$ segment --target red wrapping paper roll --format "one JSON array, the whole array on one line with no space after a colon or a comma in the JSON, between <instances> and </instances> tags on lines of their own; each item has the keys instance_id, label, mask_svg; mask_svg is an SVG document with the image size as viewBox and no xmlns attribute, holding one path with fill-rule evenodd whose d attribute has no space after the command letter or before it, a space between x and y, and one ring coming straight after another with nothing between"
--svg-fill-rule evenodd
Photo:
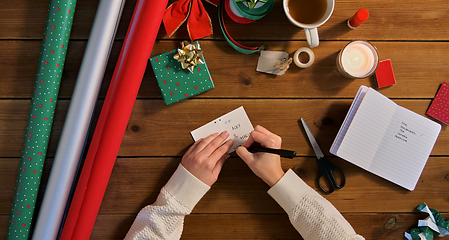
<instances>
[{"instance_id":1,"label":"red wrapping paper roll","mask_svg":"<svg viewBox=\"0 0 449 240\"><path fill-rule=\"evenodd\" d=\"M89 239L116 159L133 107L158 32L168 0L138 0L123 44L100 116L86 158L75 192L60 239L65 240L78 240Z\"/></svg>"}]
</instances>

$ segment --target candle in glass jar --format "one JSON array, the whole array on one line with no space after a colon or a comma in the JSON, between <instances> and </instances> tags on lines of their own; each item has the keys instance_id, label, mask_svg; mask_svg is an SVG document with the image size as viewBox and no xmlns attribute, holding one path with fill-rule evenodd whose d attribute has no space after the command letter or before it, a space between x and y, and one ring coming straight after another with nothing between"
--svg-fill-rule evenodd
<instances>
[{"instance_id":1,"label":"candle in glass jar","mask_svg":"<svg viewBox=\"0 0 449 240\"><path fill-rule=\"evenodd\" d=\"M343 48L339 54L337 61L337 67L340 72L345 76L351 78L363 78L371 76L375 71L377 67L378 63L378 54L376 49L373 45L368 42L360 40L358 40L350 43Z\"/></svg>"}]
</instances>

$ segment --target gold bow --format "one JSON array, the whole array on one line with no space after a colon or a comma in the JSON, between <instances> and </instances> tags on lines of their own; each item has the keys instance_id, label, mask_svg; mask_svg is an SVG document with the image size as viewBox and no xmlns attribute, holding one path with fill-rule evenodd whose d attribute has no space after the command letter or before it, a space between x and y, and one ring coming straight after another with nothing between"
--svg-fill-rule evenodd
<instances>
[{"instance_id":1,"label":"gold bow","mask_svg":"<svg viewBox=\"0 0 449 240\"><path fill-rule=\"evenodd\" d=\"M235 2L246 2L248 6L249 9L253 9L254 7L257 3L258 2L263 2L265 3L269 0L235 0Z\"/></svg>"},{"instance_id":2,"label":"gold bow","mask_svg":"<svg viewBox=\"0 0 449 240\"><path fill-rule=\"evenodd\" d=\"M203 60L201 58L203 52L198 42L190 43L189 42L184 40L181 44L181 48L178 48L178 52L175 56L174 54L174 59L178 60L181 64L182 69L187 69L191 72L193 73L194 68L199 64L204 64Z\"/></svg>"}]
</instances>

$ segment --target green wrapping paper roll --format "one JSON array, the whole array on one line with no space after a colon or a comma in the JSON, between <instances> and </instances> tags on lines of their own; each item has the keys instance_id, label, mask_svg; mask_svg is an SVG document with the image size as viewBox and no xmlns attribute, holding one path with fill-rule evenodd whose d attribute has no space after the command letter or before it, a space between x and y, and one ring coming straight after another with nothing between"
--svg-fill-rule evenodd
<instances>
[{"instance_id":1,"label":"green wrapping paper roll","mask_svg":"<svg viewBox=\"0 0 449 240\"><path fill-rule=\"evenodd\" d=\"M35 81L22 151L10 216L6 239L29 239L31 226L44 164L59 90L70 34L75 8L76 0L51 0L49 6L45 29Z\"/></svg>"}]
</instances>

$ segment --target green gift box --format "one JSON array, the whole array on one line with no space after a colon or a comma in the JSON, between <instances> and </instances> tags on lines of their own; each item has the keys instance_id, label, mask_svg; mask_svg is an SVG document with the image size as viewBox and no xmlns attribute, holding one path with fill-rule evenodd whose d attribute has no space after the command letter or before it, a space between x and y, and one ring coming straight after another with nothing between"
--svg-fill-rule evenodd
<instances>
[{"instance_id":1,"label":"green gift box","mask_svg":"<svg viewBox=\"0 0 449 240\"><path fill-rule=\"evenodd\" d=\"M214 88L214 85L210 74L203 56L200 57L204 64L198 64L191 73L188 69L182 69L180 62L172 57L177 53L177 48L151 58L150 59L150 63L152 67L159 87L164 101L168 105L193 96Z\"/></svg>"}]
</instances>

